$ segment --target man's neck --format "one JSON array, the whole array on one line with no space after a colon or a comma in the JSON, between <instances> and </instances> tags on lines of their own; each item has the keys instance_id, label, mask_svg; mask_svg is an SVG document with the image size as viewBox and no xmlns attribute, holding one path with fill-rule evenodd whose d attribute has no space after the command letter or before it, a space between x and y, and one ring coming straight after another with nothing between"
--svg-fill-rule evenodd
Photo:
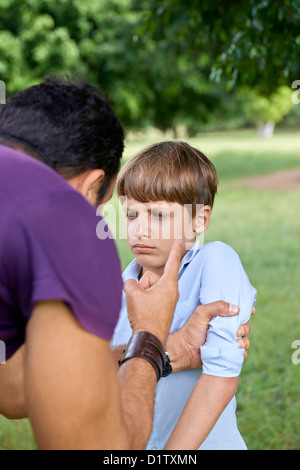
<instances>
[{"instance_id":1,"label":"man's neck","mask_svg":"<svg viewBox=\"0 0 300 470\"><path fill-rule=\"evenodd\" d=\"M0 144L11 148L21 153L23 153L29 156L31 156L39 160L40 161L44 162L38 155L34 148L28 143L22 142L16 138L12 137L11 138L4 136L0 136Z\"/></svg>"}]
</instances>

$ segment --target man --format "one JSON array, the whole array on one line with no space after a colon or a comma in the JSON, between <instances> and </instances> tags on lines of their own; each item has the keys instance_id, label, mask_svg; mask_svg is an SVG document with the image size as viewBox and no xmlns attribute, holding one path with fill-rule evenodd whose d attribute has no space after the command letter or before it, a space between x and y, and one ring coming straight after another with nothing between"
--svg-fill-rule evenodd
<instances>
[{"instance_id":1,"label":"man","mask_svg":"<svg viewBox=\"0 0 300 470\"><path fill-rule=\"evenodd\" d=\"M128 312L133 330L132 342L117 373L110 347L110 341L119 314L122 285L120 265L113 240L98 240L95 234L95 206L108 200L112 193L123 150L124 134L121 124L103 97L90 85L51 80L14 95L0 109L0 239L0 338L6 345L7 363L0 366L0 412L13 419L29 415L39 449L135 449L144 447L151 431L155 388L166 359L163 347L167 346L175 370L200 365L199 346L204 342L209 320L216 315L234 315L225 302L199 307L183 329L167 337L178 295L177 279L180 260L180 244L175 242L164 275L159 281L149 273L138 283L130 279L125 285L128 302ZM250 330L246 324L245 333Z\"/></svg>"}]
</instances>

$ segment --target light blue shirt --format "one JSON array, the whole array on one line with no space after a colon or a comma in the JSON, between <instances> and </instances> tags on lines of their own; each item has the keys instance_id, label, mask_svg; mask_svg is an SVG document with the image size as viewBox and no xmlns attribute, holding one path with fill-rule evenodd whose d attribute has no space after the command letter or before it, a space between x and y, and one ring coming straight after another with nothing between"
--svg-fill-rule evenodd
<instances>
[{"instance_id":1,"label":"light blue shirt","mask_svg":"<svg viewBox=\"0 0 300 470\"><path fill-rule=\"evenodd\" d=\"M251 315L251 309L256 299L256 291L251 285L237 253L229 246L222 242L211 242L201 246L198 240L192 248L182 259L179 271L179 289L180 297L176 307L170 331L174 331L182 327L198 305L223 300L239 306L240 310L239 315L232 317L215 317L211 320L205 344L200 348L203 365L202 369L180 371L161 378L157 385L153 426L152 432L146 449L163 449L192 391L200 377L202 372L208 375L223 377L235 377L240 374L243 362L244 350L238 348L236 335L239 325L246 323ZM199 449L218 449L235 450L246 449L246 445L238 430L235 413L236 409L235 396L225 409L209 435ZM127 344L131 336L132 332L127 315L126 302L126 297L123 293L122 308L112 341L112 346ZM130 278L137 279L142 268L134 259L126 269L123 274L124 281Z\"/></svg>"}]
</instances>

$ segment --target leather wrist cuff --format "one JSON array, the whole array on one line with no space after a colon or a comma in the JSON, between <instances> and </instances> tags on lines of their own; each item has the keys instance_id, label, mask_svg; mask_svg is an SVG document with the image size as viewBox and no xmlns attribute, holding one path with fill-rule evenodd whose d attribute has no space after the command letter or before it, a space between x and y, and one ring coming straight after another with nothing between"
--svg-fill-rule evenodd
<instances>
[{"instance_id":1,"label":"leather wrist cuff","mask_svg":"<svg viewBox=\"0 0 300 470\"><path fill-rule=\"evenodd\" d=\"M129 359L134 358L141 358L147 361L152 365L155 370L157 376L157 380L159 380L163 374L164 368L167 363L167 357L163 346L159 339L154 335L150 333L146 332L136 332L130 339L124 352L123 358L119 362L119 366Z\"/></svg>"},{"instance_id":2,"label":"leather wrist cuff","mask_svg":"<svg viewBox=\"0 0 300 470\"><path fill-rule=\"evenodd\" d=\"M167 376L171 373L172 373L172 366L170 362L170 358L168 353L166 351L166 362L163 370L162 377L166 377Z\"/></svg>"}]
</instances>

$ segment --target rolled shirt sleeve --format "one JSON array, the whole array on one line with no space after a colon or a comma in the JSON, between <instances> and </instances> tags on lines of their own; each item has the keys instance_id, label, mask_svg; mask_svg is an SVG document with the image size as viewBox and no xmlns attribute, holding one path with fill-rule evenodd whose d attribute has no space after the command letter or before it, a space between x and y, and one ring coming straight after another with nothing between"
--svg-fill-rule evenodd
<instances>
[{"instance_id":1,"label":"rolled shirt sleeve","mask_svg":"<svg viewBox=\"0 0 300 470\"><path fill-rule=\"evenodd\" d=\"M224 243L220 242L215 242L207 252L205 262L203 268L202 279L200 291L200 300L201 304L206 304L214 301L221 300L237 305L240 309L239 314L233 317L224 317L218 316L213 318L210 322L206 343L200 348L204 374L222 377L236 377L240 374L244 359L244 349L239 348L237 342L237 331L240 325L246 323L249 319L251 315L251 310L256 301L256 291L250 283L238 255L231 247Z\"/></svg>"}]
</instances>

